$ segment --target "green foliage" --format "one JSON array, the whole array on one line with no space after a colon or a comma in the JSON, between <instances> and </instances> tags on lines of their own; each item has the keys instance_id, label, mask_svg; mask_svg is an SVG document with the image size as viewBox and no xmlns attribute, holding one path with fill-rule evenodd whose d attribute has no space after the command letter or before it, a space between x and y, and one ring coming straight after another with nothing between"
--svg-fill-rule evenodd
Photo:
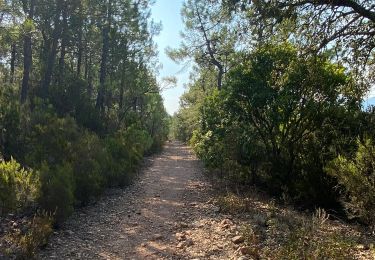
<instances>
[{"instance_id":1,"label":"green foliage","mask_svg":"<svg viewBox=\"0 0 375 260\"><path fill-rule=\"evenodd\" d=\"M342 66L330 63L325 57L302 57L292 45L283 44L281 45L265 45L248 55L244 61L230 72L225 87L222 91L211 91L200 105L199 125L192 136L191 143L197 154L210 168L218 170L227 180L245 183L254 183L266 188L273 194L291 199L306 206L338 207L338 194L334 188L335 180L326 173L324 167L339 151L349 152L354 148L353 135L361 133L358 127L360 123L358 115L361 115L359 94L363 90L353 82Z\"/></svg>"},{"instance_id":2,"label":"green foliage","mask_svg":"<svg viewBox=\"0 0 375 260\"><path fill-rule=\"evenodd\" d=\"M339 156L328 164L327 169L328 173L336 178L341 187L343 188L345 193L344 204L348 212L350 217L358 218L365 223L374 226L375 224L375 165L375 148L371 140L366 139L363 143L359 142L357 151L354 158L348 158L344 156Z\"/></svg>"},{"instance_id":3,"label":"green foliage","mask_svg":"<svg viewBox=\"0 0 375 260\"><path fill-rule=\"evenodd\" d=\"M87 131L81 133L79 140L74 145L72 153L73 160L72 165L74 174L75 190L75 198L79 204L87 204L90 200L99 196L105 186L104 168L101 163L105 163L102 158L106 158L107 154L99 138L94 134Z\"/></svg>"},{"instance_id":4,"label":"green foliage","mask_svg":"<svg viewBox=\"0 0 375 260\"><path fill-rule=\"evenodd\" d=\"M106 160L105 173L107 180L109 186L124 186L129 184L144 154L152 145L152 139L146 131L138 129L136 126L130 126L127 130L118 132L114 137L108 138L105 141L106 148L108 152L108 156Z\"/></svg>"},{"instance_id":5,"label":"green foliage","mask_svg":"<svg viewBox=\"0 0 375 260\"><path fill-rule=\"evenodd\" d=\"M13 88L8 85L2 85L0 89L0 148L4 157L10 159L11 156L15 156L19 154L21 149L20 146L20 140L21 128L20 121L21 119L19 105L17 101L17 92Z\"/></svg>"},{"instance_id":6,"label":"green foliage","mask_svg":"<svg viewBox=\"0 0 375 260\"><path fill-rule=\"evenodd\" d=\"M2 29L0 33L0 158L9 161L0 163L0 213L27 208L40 195L31 209L42 208L55 218L55 223L59 225L71 214L74 208L84 205L95 199L108 187L122 187L130 183L145 155L160 150L167 138L169 117L165 110L155 74L156 55L153 37L159 32L160 26L150 21L149 11L151 2L127 0L101 1L72 0L62 1L48 1L41 5L34 1L10 1L0 1ZM33 251L32 240L37 238L25 236L25 251ZM10 159L15 158L19 164Z\"/></svg>"},{"instance_id":7,"label":"green foliage","mask_svg":"<svg viewBox=\"0 0 375 260\"><path fill-rule=\"evenodd\" d=\"M113 133L108 131L105 138L101 138L97 133L91 131L86 128L98 130L101 135L104 128L95 126L96 122L106 122L98 117L94 119L79 117L82 121L78 124L74 117L66 116L73 111L77 112L81 108L69 108L63 108L58 105L52 105L38 98L33 99L33 112L27 110L20 112L18 108L13 108L4 102L0 103L1 117L0 123L6 126L1 137L1 144L6 145L7 149L0 149L7 157L10 152L16 155L20 162L35 169L35 173L23 170L17 162L2 163L1 182L2 186L1 193L2 211L6 212L27 206L28 202L34 194L40 193L39 203L48 212L53 213L57 224L61 224L72 212L74 206L84 205L99 196L106 187L122 187L130 183L145 154L152 150L158 150L166 139L168 128L167 129L166 113L162 105L160 97L154 97L154 103L148 107L149 118L143 120L134 112L132 117L127 116L127 122L133 122L129 127L115 126L116 114L113 114L114 118L107 119ZM81 101L72 101L75 105ZM35 183L31 180L35 175ZM37 185L40 178L40 187ZM89 109L94 109L86 104Z\"/></svg>"},{"instance_id":8,"label":"green foliage","mask_svg":"<svg viewBox=\"0 0 375 260\"><path fill-rule=\"evenodd\" d=\"M10 162L0 161L0 213L12 212L18 209L24 208L28 206L36 200L39 194L39 182L38 175L34 172L30 170L24 170L19 163L12 159Z\"/></svg>"},{"instance_id":9,"label":"green foliage","mask_svg":"<svg viewBox=\"0 0 375 260\"><path fill-rule=\"evenodd\" d=\"M74 119L70 117L62 118L57 117L53 112L47 112L40 107L34 111L31 117L30 121L31 128L27 136L28 153L26 157L26 162L30 165L37 167L44 162L53 165L60 164L67 160L70 161L73 157L74 143L78 142L80 136L79 129ZM49 111L53 111L51 106Z\"/></svg>"},{"instance_id":10,"label":"green foliage","mask_svg":"<svg viewBox=\"0 0 375 260\"><path fill-rule=\"evenodd\" d=\"M50 166L49 167L47 163L43 163L40 170L41 190L41 195L39 201L41 206L49 213L53 214L57 225L61 224L66 218L70 216L73 211L74 201L74 179L72 166L68 163L65 163L61 165Z\"/></svg>"}]
</instances>

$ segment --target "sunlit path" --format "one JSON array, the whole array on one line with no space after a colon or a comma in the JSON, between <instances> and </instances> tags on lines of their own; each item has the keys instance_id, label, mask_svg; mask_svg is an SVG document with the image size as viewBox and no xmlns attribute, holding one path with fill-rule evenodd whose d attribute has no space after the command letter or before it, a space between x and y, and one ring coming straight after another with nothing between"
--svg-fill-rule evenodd
<instances>
[{"instance_id":1,"label":"sunlit path","mask_svg":"<svg viewBox=\"0 0 375 260\"><path fill-rule=\"evenodd\" d=\"M208 184L202 180L200 164L187 147L179 143L169 143L163 153L147 160L150 165L141 173L140 178L134 185L123 191L117 191L112 195L105 197L95 205L76 212L73 217L69 219L62 229L56 232L48 246L39 256L43 259L188 259L217 255L212 259L228 259L231 250L220 250L216 252L211 248L219 241L210 240L211 232L206 233L202 227L212 217L216 216L217 210L212 204L208 203ZM194 236L195 229L202 238L197 240ZM182 237L178 237L180 232Z\"/></svg>"}]
</instances>

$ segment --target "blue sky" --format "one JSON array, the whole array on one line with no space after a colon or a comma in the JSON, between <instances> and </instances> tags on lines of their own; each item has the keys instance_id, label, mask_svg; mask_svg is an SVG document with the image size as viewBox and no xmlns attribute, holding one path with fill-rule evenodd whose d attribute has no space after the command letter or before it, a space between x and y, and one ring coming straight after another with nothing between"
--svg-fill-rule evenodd
<instances>
[{"instance_id":1,"label":"blue sky","mask_svg":"<svg viewBox=\"0 0 375 260\"><path fill-rule=\"evenodd\" d=\"M174 76L178 79L178 83L176 87L163 91L162 95L164 99L165 106L169 114L173 115L173 113L177 111L179 107L179 98L185 91L184 85L189 81L189 73L188 69L184 69L184 64L179 65L175 63L166 55L165 50L168 47L175 48L179 46L182 39L180 33L184 28L181 16L181 10L184 0L156 0L156 2L152 7L152 16L155 22L161 22L163 27L160 35L155 38L159 51L159 61L162 65L158 79L160 83L164 77ZM373 89L365 99L363 105L366 107L370 105L375 105L375 89Z\"/></svg>"},{"instance_id":2,"label":"blue sky","mask_svg":"<svg viewBox=\"0 0 375 260\"><path fill-rule=\"evenodd\" d=\"M178 110L180 96L185 92L184 84L188 82L189 77L189 73L187 69L183 69L185 66L174 63L165 53L166 46L174 48L179 46L182 39L181 38L180 33L183 29L183 25L181 17L181 8L184 0L156 0L156 2L152 8L152 15L155 22L161 21L163 28L159 36L155 38L159 51L159 60L163 67L160 71L160 75L158 76L159 82L165 77L175 76L178 80L178 83L176 87L163 91L162 95L163 95L165 106L169 114L172 114Z\"/></svg>"}]
</instances>

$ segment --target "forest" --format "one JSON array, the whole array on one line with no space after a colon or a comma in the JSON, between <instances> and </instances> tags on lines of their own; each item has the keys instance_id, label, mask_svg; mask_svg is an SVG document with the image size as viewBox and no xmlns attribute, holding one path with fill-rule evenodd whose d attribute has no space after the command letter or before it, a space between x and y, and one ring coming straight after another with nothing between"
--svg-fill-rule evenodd
<instances>
[{"instance_id":1,"label":"forest","mask_svg":"<svg viewBox=\"0 0 375 260\"><path fill-rule=\"evenodd\" d=\"M153 0L0 0L0 217L28 216L27 229L5 238L16 246L7 248L9 255L19 250L20 259L32 259L39 248L46 244L54 229L62 226L75 210L94 203L109 188L125 188L135 179L145 157L162 151L167 140L172 139L187 143L212 175L241 190L259 189L278 201L306 211L320 209L349 223L357 223L375 233L375 107L364 102L375 90L375 2L371 0L253 0L185 0L181 12L184 26L180 48L167 48L166 53L176 63L191 67L190 80L180 101L180 109L172 117L166 112L162 95L163 88L158 81L158 52L155 38L163 27L151 18Z\"/></svg>"},{"instance_id":2,"label":"forest","mask_svg":"<svg viewBox=\"0 0 375 260\"><path fill-rule=\"evenodd\" d=\"M36 215L30 232L18 239L27 248L31 248L43 240L51 225L58 226L71 214L74 208L86 205L96 198L108 187L122 187L129 184L135 175L144 155L159 151L168 134L168 116L164 108L156 78L157 53L153 38L160 32L160 25L152 22L150 18L150 2L146 0L111 0L107 1L85 0L5 0L0 3L0 216L11 213Z\"/></svg>"},{"instance_id":3,"label":"forest","mask_svg":"<svg viewBox=\"0 0 375 260\"><path fill-rule=\"evenodd\" d=\"M366 0L350 1L289 1L275 0L247 1L243 0L213 1L187 0L182 11L185 26L182 43L178 49L168 49L169 56L177 62L194 64L191 80L181 100L181 109L174 115L171 130L175 138L189 143L200 158L214 175L248 189L255 185L275 197L305 209L323 208L334 214L356 220L371 227L375 224L375 157L374 107L365 105L364 100L372 93L374 85L375 39L375 2Z\"/></svg>"}]
</instances>

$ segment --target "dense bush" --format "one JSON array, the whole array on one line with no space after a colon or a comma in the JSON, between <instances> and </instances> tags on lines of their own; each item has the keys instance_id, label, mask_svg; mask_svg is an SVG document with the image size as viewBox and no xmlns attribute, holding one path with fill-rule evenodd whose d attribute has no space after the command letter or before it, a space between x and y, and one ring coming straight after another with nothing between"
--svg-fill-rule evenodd
<instances>
[{"instance_id":1,"label":"dense bush","mask_svg":"<svg viewBox=\"0 0 375 260\"><path fill-rule=\"evenodd\" d=\"M80 131L74 119L70 117L62 118L57 117L53 112L45 112L40 110L38 111L34 111L31 117L30 129L27 135L26 143L28 152L25 159L28 165L35 167L39 167L44 162L45 162L51 165L61 164L65 161L71 161L73 157L74 144L79 141L80 135Z\"/></svg>"},{"instance_id":2,"label":"dense bush","mask_svg":"<svg viewBox=\"0 0 375 260\"><path fill-rule=\"evenodd\" d=\"M77 117L81 122L67 114L79 113L82 106L88 105L76 106L74 100L63 108L57 104L53 105L38 98L32 100L32 108L12 106L5 102L0 102L0 125L4 126L1 136L1 153L6 159L14 155L22 165L26 165L34 170L24 170L17 161L1 162L0 167L0 198L2 213L12 212L26 207L36 200L47 213L54 216L56 224L61 224L72 212L75 206L84 205L97 198L106 187L122 187L130 183L136 172L145 154L159 149L167 135L167 121L163 117L167 114L159 107L162 103L156 105L160 114L143 124L136 112L130 113L123 125L114 125L115 119L105 119L111 120L103 137L103 127L95 127L95 121L91 128L86 122L94 122L89 114ZM5 91L12 92L4 89L0 92L3 97L15 98L10 94L5 96ZM89 105L89 110L96 110ZM82 102L80 97L77 102ZM97 117L94 121L101 118Z\"/></svg>"},{"instance_id":3,"label":"dense bush","mask_svg":"<svg viewBox=\"0 0 375 260\"><path fill-rule=\"evenodd\" d=\"M10 1L0 5L5 16L14 17L0 32L0 214L18 213L17 209L28 208L21 214L31 217L38 209L46 214L45 223L37 224L34 231L15 240L19 247L25 249L25 258L31 258L35 249L46 239L41 235L38 243L39 228L47 235L50 231L50 217L53 216L55 224L59 225L73 212L74 208L85 205L96 199L108 187L122 187L130 183L142 161L144 155L160 150L168 134L168 115L165 110L154 68L156 54L153 38L157 31L150 24L148 13L150 9L147 1L142 4L142 8L134 8L132 1L113 1L113 5L124 5L119 12L121 27L108 28L102 33L103 25L117 17L111 14L104 20L99 17L97 12L109 6L101 1L86 5L84 1L48 1L42 7L25 2ZM29 17L22 25L14 22ZM42 21L56 21L46 26ZM131 16L136 19L124 19Z\"/></svg>"},{"instance_id":4,"label":"dense bush","mask_svg":"<svg viewBox=\"0 0 375 260\"><path fill-rule=\"evenodd\" d=\"M39 201L41 206L48 212L53 214L55 219L55 223L59 225L73 212L74 202L74 179L72 166L68 163L65 163L61 165L51 166L45 163L43 163L40 170L41 190L41 195Z\"/></svg>"},{"instance_id":5,"label":"dense bush","mask_svg":"<svg viewBox=\"0 0 375 260\"><path fill-rule=\"evenodd\" d=\"M22 134L20 121L21 119L19 103L15 101L17 96L17 92L11 87L6 85L2 85L0 89L0 147L1 153L6 159L10 159L11 156L15 156L19 154L21 149L20 140L21 132ZM9 102L13 100L16 102Z\"/></svg>"},{"instance_id":6,"label":"dense bush","mask_svg":"<svg viewBox=\"0 0 375 260\"><path fill-rule=\"evenodd\" d=\"M30 170L26 170L18 163L13 158L10 162L0 161L0 214L24 208L28 206L36 200L39 194L39 181L37 173Z\"/></svg>"},{"instance_id":7,"label":"dense bush","mask_svg":"<svg viewBox=\"0 0 375 260\"><path fill-rule=\"evenodd\" d=\"M78 141L74 144L72 154L72 163L75 187L75 197L77 204L87 204L92 199L98 197L101 193L105 186L105 170L104 166L107 153L99 138L94 134L87 131L84 131L80 136Z\"/></svg>"},{"instance_id":8,"label":"dense bush","mask_svg":"<svg viewBox=\"0 0 375 260\"><path fill-rule=\"evenodd\" d=\"M196 100L176 116L176 121L187 116L186 111L200 109L198 124L192 134L187 134L191 144L199 157L212 169L218 170L221 175L231 181L256 184L266 189L273 194L309 207L321 206L331 208L339 208L339 191L335 188L337 181L327 173L324 167L339 154L351 155L356 147L356 137L365 134L363 111L361 109L361 95L363 88L355 83L342 66L329 62L326 57L312 57L300 55L294 47L288 44L281 45L265 45L245 57L243 62L231 70L227 77L225 87L220 91L213 90L207 93L203 101ZM185 132L185 122L178 126L176 131ZM191 90L196 92L198 87Z\"/></svg>"},{"instance_id":9,"label":"dense bush","mask_svg":"<svg viewBox=\"0 0 375 260\"><path fill-rule=\"evenodd\" d=\"M343 156L339 156L327 165L327 169L328 173L336 178L341 187L344 189L345 197L343 198L345 207L351 217L358 218L367 224L375 226L375 148L371 141L367 139L364 143L359 143L357 152L353 158L348 158Z\"/></svg>"}]
</instances>

